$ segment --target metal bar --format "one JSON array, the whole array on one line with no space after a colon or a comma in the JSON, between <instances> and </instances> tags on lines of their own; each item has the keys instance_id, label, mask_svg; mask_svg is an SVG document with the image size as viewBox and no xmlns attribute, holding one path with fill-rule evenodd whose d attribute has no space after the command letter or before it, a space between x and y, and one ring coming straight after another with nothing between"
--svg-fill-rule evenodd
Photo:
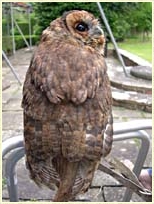
<instances>
[{"instance_id":1,"label":"metal bar","mask_svg":"<svg viewBox=\"0 0 154 204\"><path fill-rule=\"evenodd\" d=\"M147 132L143 130L138 130L137 132L133 132L124 134L118 135L113 138L113 141L120 141L128 139L136 138L141 140L141 144L137 158L135 163L133 171L138 177L142 168L148 152L150 144L150 140L149 136Z\"/></svg>"},{"instance_id":2,"label":"metal bar","mask_svg":"<svg viewBox=\"0 0 154 204\"><path fill-rule=\"evenodd\" d=\"M13 54L15 54L15 43L14 30L14 19L13 8L12 3L10 3L11 17L11 21L12 35L12 42L13 50Z\"/></svg>"},{"instance_id":3,"label":"metal bar","mask_svg":"<svg viewBox=\"0 0 154 204\"><path fill-rule=\"evenodd\" d=\"M140 173L145 161L147 154L149 149L150 143L149 135L143 130L140 130L139 132L141 136L140 138L141 140L141 146L136 160L133 171L136 175L137 176L139 176ZM132 191L128 189L126 189L123 199L123 202L129 202L132 196Z\"/></svg>"},{"instance_id":4,"label":"metal bar","mask_svg":"<svg viewBox=\"0 0 154 204\"><path fill-rule=\"evenodd\" d=\"M134 138L140 139L141 141L141 145L137 156L136 163L135 161L133 172L137 175L135 176L139 176L140 173L144 163L149 149L150 141L149 135L148 135L146 131L142 130L138 130L137 133L136 131L134 136L134 132L118 135L113 138L114 141L118 141ZM128 189L126 189L123 200L123 202L129 202L131 198L133 192Z\"/></svg>"},{"instance_id":5,"label":"metal bar","mask_svg":"<svg viewBox=\"0 0 154 204\"><path fill-rule=\"evenodd\" d=\"M152 201L152 195L151 191L146 191L146 189L141 185L139 185L132 180L128 178L123 176L121 171L119 174L119 172L114 170L114 165L112 169L112 163L110 168L108 165L101 163L100 162L98 169L101 170L101 171L106 173L113 177L126 187L130 189L141 197L146 201L149 202L147 201Z\"/></svg>"},{"instance_id":6,"label":"metal bar","mask_svg":"<svg viewBox=\"0 0 154 204\"><path fill-rule=\"evenodd\" d=\"M152 129L152 119L143 119L145 120L141 119L143 120L135 120L128 122L130 121L126 122L114 123L113 125L114 135L121 134L129 132L135 132L133 131L143 130Z\"/></svg>"},{"instance_id":7,"label":"metal bar","mask_svg":"<svg viewBox=\"0 0 154 204\"><path fill-rule=\"evenodd\" d=\"M10 21L9 16L10 16L10 12L11 12L8 8L4 7L5 11L4 11L7 24L6 26L7 30L7 35L10 36L10 24L9 26Z\"/></svg>"},{"instance_id":8,"label":"metal bar","mask_svg":"<svg viewBox=\"0 0 154 204\"><path fill-rule=\"evenodd\" d=\"M28 8L28 13L29 27L29 38L30 50L32 46L32 39L31 35L32 35L31 23L30 10L30 5Z\"/></svg>"},{"instance_id":9,"label":"metal bar","mask_svg":"<svg viewBox=\"0 0 154 204\"><path fill-rule=\"evenodd\" d=\"M14 68L7 57L4 51L2 49L2 55L4 58L7 64L10 68L14 75L20 85L22 85L22 84L15 71Z\"/></svg>"},{"instance_id":10,"label":"metal bar","mask_svg":"<svg viewBox=\"0 0 154 204\"><path fill-rule=\"evenodd\" d=\"M7 185L10 201L11 202L18 202L19 200L18 196L17 181L17 175L15 169L16 164L24 155L24 148L20 148L16 150L8 157L8 159L6 161L5 171L5 175L7 180Z\"/></svg>"},{"instance_id":11,"label":"metal bar","mask_svg":"<svg viewBox=\"0 0 154 204\"><path fill-rule=\"evenodd\" d=\"M10 151L17 148L17 150L10 155L6 162L6 174L8 189L9 194L10 198L10 201L18 201L17 185L17 181L15 169L16 164L24 155L24 149L23 138L22 136L18 136L16 137L10 138L3 142L2 149L2 155L3 157ZM130 129L131 125L127 121L126 123L128 126L122 129L121 133L123 133L123 134L118 135L114 136L113 140L115 141L119 141L127 139L136 138L140 139L141 141L141 146L134 167L134 173L138 176L141 170L145 160L149 147L150 142L149 137L149 136L145 131L140 129L148 129L146 128L151 129L151 123L149 124L151 120L146 123L142 123L146 125L141 128L138 124L139 131L133 131L133 129ZM131 197L132 193L131 191L126 190L124 198L124 202L129 201ZM119 130L117 131L117 133L115 129L115 133L117 134ZM114 126L116 127L117 122ZM128 130L130 131L128 134ZM141 120L144 121L146 120Z\"/></svg>"},{"instance_id":12,"label":"metal bar","mask_svg":"<svg viewBox=\"0 0 154 204\"><path fill-rule=\"evenodd\" d=\"M107 20L104 12L100 3L101 2L96 2L97 5L101 14L101 16L103 20L107 30L111 38L112 42L114 46L118 57L122 65L125 76L129 76L128 75L126 71L126 67L122 57L120 53L119 52L117 44L114 37L111 29Z\"/></svg>"},{"instance_id":13,"label":"metal bar","mask_svg":"<svg viewBox=\"0 0 154 204\"><path fill-rule=\"evenodd\" d=\"M30 48L29 44L24 35L18 24L14 18L14 22L16 26L24 41L28 48L30 49Z\"/></svg>"},{"instance_id":14,"label":"metal bar","mask_svg":"<svg viewBox=\"0 0 154 204\"><path fill-rule=\"evenodd\" d=\"M3 140L2 149L2 158L9 152L14 149L21 147L24 147L23 140L23 136L14 136L16 137L12 137L4 141Z\"/></svg>"},{"instance_id":15,"label":"metal bar","mask_svg":"<svg viewBox=\"0 0 154 204\"><path fill-rule=\"evenodd\" d=\"M133 170L136 175L139 176L139 175L141 171L141 170L138 169L142 169L144 162L142 158L145 158L146 160L146 156L148 152L150 144L150 140L149 136L147 132L143 130L140 130L138 131L141 136L141 146L139 151L138 156L136 160L136 162L134 166L134 169Z\"/></svg>"}]
</instances>

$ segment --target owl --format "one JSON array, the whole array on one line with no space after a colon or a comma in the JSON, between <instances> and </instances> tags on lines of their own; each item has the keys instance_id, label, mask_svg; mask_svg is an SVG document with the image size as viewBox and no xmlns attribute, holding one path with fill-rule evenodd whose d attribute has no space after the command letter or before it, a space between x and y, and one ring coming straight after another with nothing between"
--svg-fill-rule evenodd
<instances>
[{"instance_id":1,"label":"owl","mask_svg":"<svg viewBox=\"0 0 154 204\"><path fill-rule=\"evenodd\" d=\"M90 186L93 178L102 157L104 157L111 151L113 130L112 127L113 122L112 115L112 99L109 79L107 73L107 67L103 56L103 52L105 41L105 37L98 21L91 13L83 10L72 10L63 14L62 16L51 22L49 26L43 32L38 46L34 53L28 70L26 76L23 88L23 95L22 104L24 116L24 136L26 159L26 165L30 173L30 177L40 186L44 185L51 189L57 190L53 201L58 202L63 202L73 200L77 194L86 192Z\"/></svg>"}]
</instances>

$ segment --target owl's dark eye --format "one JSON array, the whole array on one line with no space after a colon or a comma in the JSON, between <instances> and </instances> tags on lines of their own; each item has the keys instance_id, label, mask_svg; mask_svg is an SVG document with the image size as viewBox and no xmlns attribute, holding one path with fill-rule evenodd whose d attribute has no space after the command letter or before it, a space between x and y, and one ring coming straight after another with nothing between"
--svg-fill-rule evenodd
<instances>
[{"instance_id":1,"label":"owl's dark eye","mask_svg":"<svg viewBox=\"0 0 154 204\"><path fill-rule=\"evenodd\" d=\"M79 22L81 23L77 24L76 29L77 30L81 32L84 32L88 30L89 29L87 24L83 22Z\"/></svg>"}]
</instances>

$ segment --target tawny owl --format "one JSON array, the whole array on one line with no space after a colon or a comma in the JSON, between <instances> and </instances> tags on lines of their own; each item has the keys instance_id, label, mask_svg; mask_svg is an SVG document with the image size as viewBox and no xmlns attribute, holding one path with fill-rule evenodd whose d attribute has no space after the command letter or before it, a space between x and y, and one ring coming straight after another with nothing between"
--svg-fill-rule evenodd
<instances>
[{"instance_id":1,"label":"tawny owl","mask_svg":"<svg viewBox=\"0 0 154 204\"><path fill-rule=\"evenodd\" d=\"M29 169L31 178L39 185L44 185L52 189L57 186L57 192L53 201L68 201L74 199L76 195L87 191L93 179L94 173L98 166L102 156L106 156L110 152L112 143L112 112L111 108L112 104L110 85L107 73L107 69L103 55L103 50L105 39L101 28L97 19L91 14L85 11L74 10L65 13L59 18L51 22L49 27L43 31L39 45L32 58L26 77L23 89L23 97L22 106L24 110L24 132L26 159L27 168Z\"/></svg>"}]
</instances>

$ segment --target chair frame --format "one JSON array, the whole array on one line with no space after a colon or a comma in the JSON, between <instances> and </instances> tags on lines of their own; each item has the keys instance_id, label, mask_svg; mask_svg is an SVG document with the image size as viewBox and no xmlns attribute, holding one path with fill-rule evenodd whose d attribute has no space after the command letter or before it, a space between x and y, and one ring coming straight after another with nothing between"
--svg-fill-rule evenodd
<instances>
[{"instance_id":1,"label":"chair frame","mask_svg":"<svg viewBox=\"0 0 154 204\"><path fill-rule=\"evenodd\" d=\"M138 177L143 167L149 148L150 144L150 137L146 131L144 130L148 130L152 129L152 120L150 119L144 119L142 120L137 120L128 122L114 123L113 127L114 129L114 133L113 142L116 142L124 140L136 138L142 141L141 142L141 143L133 171ZM8 153L10 153L6 160L5 169L5 175L7 182L7 187L9 195L10 201L13 202L18 202L19 200L17 186L18 186L17 177L16 167L17 163L25 154L23 138L23 136L16 136L5 140L2 144L2 155L3 159ZM129 202L132 196L132 191L128 189L126 189L123 199L123 202Z\"/></svg>"}]
</instances>

